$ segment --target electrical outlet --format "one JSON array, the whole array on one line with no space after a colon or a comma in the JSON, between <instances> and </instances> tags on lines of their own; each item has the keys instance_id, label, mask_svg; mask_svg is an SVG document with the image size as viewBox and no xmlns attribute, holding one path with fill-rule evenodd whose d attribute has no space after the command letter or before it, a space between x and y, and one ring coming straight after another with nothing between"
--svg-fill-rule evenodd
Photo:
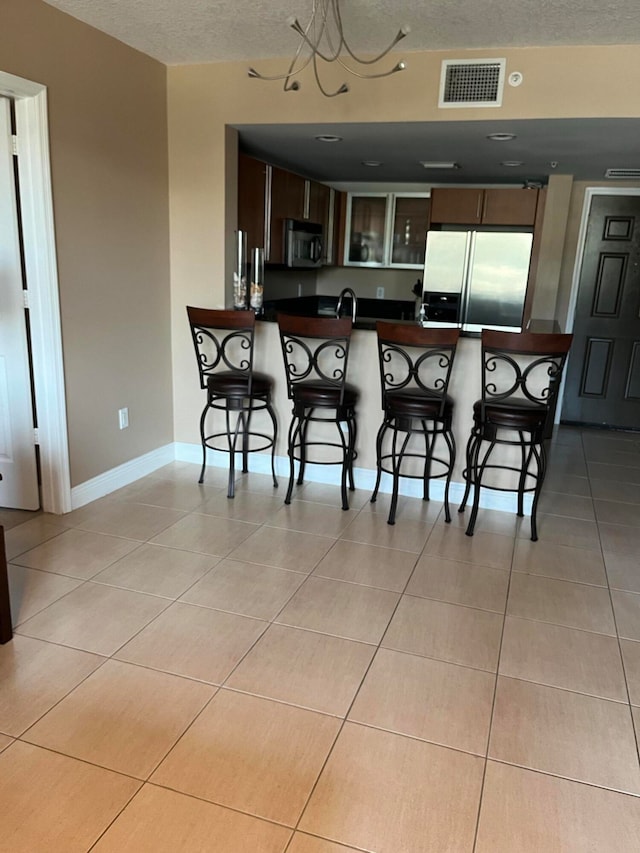
<instances>
[{"instance_id":1,"label":"electrical outlet","mask_svg":"<svg viewBox=\"0 0 640 853\"><path fill-rule=\"evenodd\" d=\"M376 296L377 299L384 299L384 294L385 290L384 287L377 287Z\"/></svg>"},{"instance_id":2,"label":"electrical outlet","mask_svg":"<svg viewBox=\"0 0 640 853\"><path fill-rule=\"evenodd\" d=\"M118 410L119 425L119 429L122 430L129 426L129 416L128 407L125 407Z\"/></svg>"}]
</instances>

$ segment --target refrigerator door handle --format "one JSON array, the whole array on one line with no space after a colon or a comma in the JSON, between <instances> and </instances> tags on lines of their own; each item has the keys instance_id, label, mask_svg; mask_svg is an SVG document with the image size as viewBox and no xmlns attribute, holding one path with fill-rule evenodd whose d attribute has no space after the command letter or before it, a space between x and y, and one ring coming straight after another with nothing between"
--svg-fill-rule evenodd
<instances>
[{"instance_id":1,"label":"refrigerator door handle","mask_svg":"<svg viewBox=\"0 0 640 853\"><path fill-rule=\"evenodd\" d=\"M467 316L470 293L470 277L472 268L475 243L475 232L469 231L466 236L465 254L462 286L460 312L459 325L463 330L467 321Z\"/></svg>"}]
</instances>

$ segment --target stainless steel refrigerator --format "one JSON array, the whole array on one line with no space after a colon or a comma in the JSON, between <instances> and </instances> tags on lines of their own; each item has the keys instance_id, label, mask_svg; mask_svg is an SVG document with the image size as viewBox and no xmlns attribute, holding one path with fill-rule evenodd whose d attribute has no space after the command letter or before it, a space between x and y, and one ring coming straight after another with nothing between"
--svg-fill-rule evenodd
<instances>
[{"instance_id":1,"label":"stainless steel refrigerator","mask_svg":"<svg viewBox=\"0 0 640 853\"><path fill-rule=\"evenodd\" d=\"M472 230L451 230L427 232L423 284L423 300L425 307L425 325L457 326L466 331L480 331L483 327L521 332L523 311L530 263L533 235L530 231Z\"/></svg>"}]
</instances>

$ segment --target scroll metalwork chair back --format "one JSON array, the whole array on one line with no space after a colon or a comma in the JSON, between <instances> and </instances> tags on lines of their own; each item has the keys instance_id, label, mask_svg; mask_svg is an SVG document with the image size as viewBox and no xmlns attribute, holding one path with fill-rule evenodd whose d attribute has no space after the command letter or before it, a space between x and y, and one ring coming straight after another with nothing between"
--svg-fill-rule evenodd
<instances>
[{"instance_id":1,"label":"scroll metalwork chair back","mask_svg":"<svg viewBox=\"0 0 640 853\"><path fill-rule=\"evenodd\" d=\"M235 491L235 453L242 452L242 472L248 472L248 453L271 449L271 468L274 486L277 486L274 455L277 436L277 421L271 402L272 380L266 375L254 372L253 367L255 316L254 311L230 311L198 308L187 306L187 312L198 365L201 388L207 391L207 400L200 418L200 429L203 457L199 483L203 483L208 449L229 453L228 497L233 499ZM253 429L252 419L258 412L264 412L270 421L271 432ZM212 432L208 431L207 423L210 414L214 424ZM217 411L224 420L224 430L220 425L220 417L216 418Z\"/></svg>"},{"instance_id":2,"label":"scroll metalwork chair back","mask_svg":"<svg viewBox=\"0 0 640 853\"><path fill-rule=\"evenodd\" d=\"M452 431L453 403L448 390L459 333L458 329L431 329L411 325L377 322L377 334L383 418L376 440L377 476L371 502L376 501L383 471L393 476L392 495L388 523L395 523L400 478L420 479L423 483L423 500L430 500L430 479L445 478L444 495L445 520L450 522L449 489L456 454L455 439Z\"/></svg>"},{"instance_id":3,"label":"scroll metalwork chair back","mask_svg":"<svg viewBox=\"0 0 640 853\"><path fill-rule=\"evenodd\" d=\"M536 512L547 467L547 454L545 444L553 420L561 378L572 339L570 334L517 333L483 330L481 354L482 366L482 398L474 403L473 424L466 452L465 491L459 511L464 511L472 486L474 490L473 506L466 533L473 536L482 487L503 491L515 491L517 495L517 515L524 516L524 494L532 493L531 516L531 540L537 540ZM501 459L494 459L494 450L501 448ZM486 476L493 477L492 483L486 481Z\"/></svg>"},{"instance_id":4,"label":"scroll metalwork chair back","mask_svg":"<svg viewBox=\"0 0 640 853\"><path fill-rule=\"evenodd\" d=\"M288 452L290 463L290 477L285 503L290 504L295 480L295 461L299 463L297 485L303 484L306 462L325 465L342 464L341 487L343 509L348 510L347 479L350 491L354 489L353 466L355 455L356 431L355 406L358 396L357 391L346 382L352 323L351 319L311 318L278 314L278 321L289 399L293 401L292 419L288 436ZM335 458L326 448L339 449L339 459ZM335 425L337 434L332 440L333 430L330 426L327 437L326 424ZM316 455L311 460L308 453L311 448ZM315 436L309 432L312 424L315 431Z\"/></svg>"}]
</instances>

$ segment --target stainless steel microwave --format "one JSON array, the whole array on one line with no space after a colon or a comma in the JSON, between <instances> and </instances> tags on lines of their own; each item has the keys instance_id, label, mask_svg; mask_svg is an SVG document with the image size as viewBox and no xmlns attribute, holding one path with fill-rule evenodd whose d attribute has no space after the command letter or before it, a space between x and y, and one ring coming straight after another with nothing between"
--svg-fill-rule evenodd
<instances>
[{"instance_id":1,"label":"stainless steel microwave","mask_svg":"<svg viewBox=\"0 0 640 853\"><path fill-rule=\"evenodd\" d=\"M285 263L287 267L298 268L320 267L322 263L323 247L323 228L321 224L291 219L285 219Z\"/></svg>"}]
</instances>

